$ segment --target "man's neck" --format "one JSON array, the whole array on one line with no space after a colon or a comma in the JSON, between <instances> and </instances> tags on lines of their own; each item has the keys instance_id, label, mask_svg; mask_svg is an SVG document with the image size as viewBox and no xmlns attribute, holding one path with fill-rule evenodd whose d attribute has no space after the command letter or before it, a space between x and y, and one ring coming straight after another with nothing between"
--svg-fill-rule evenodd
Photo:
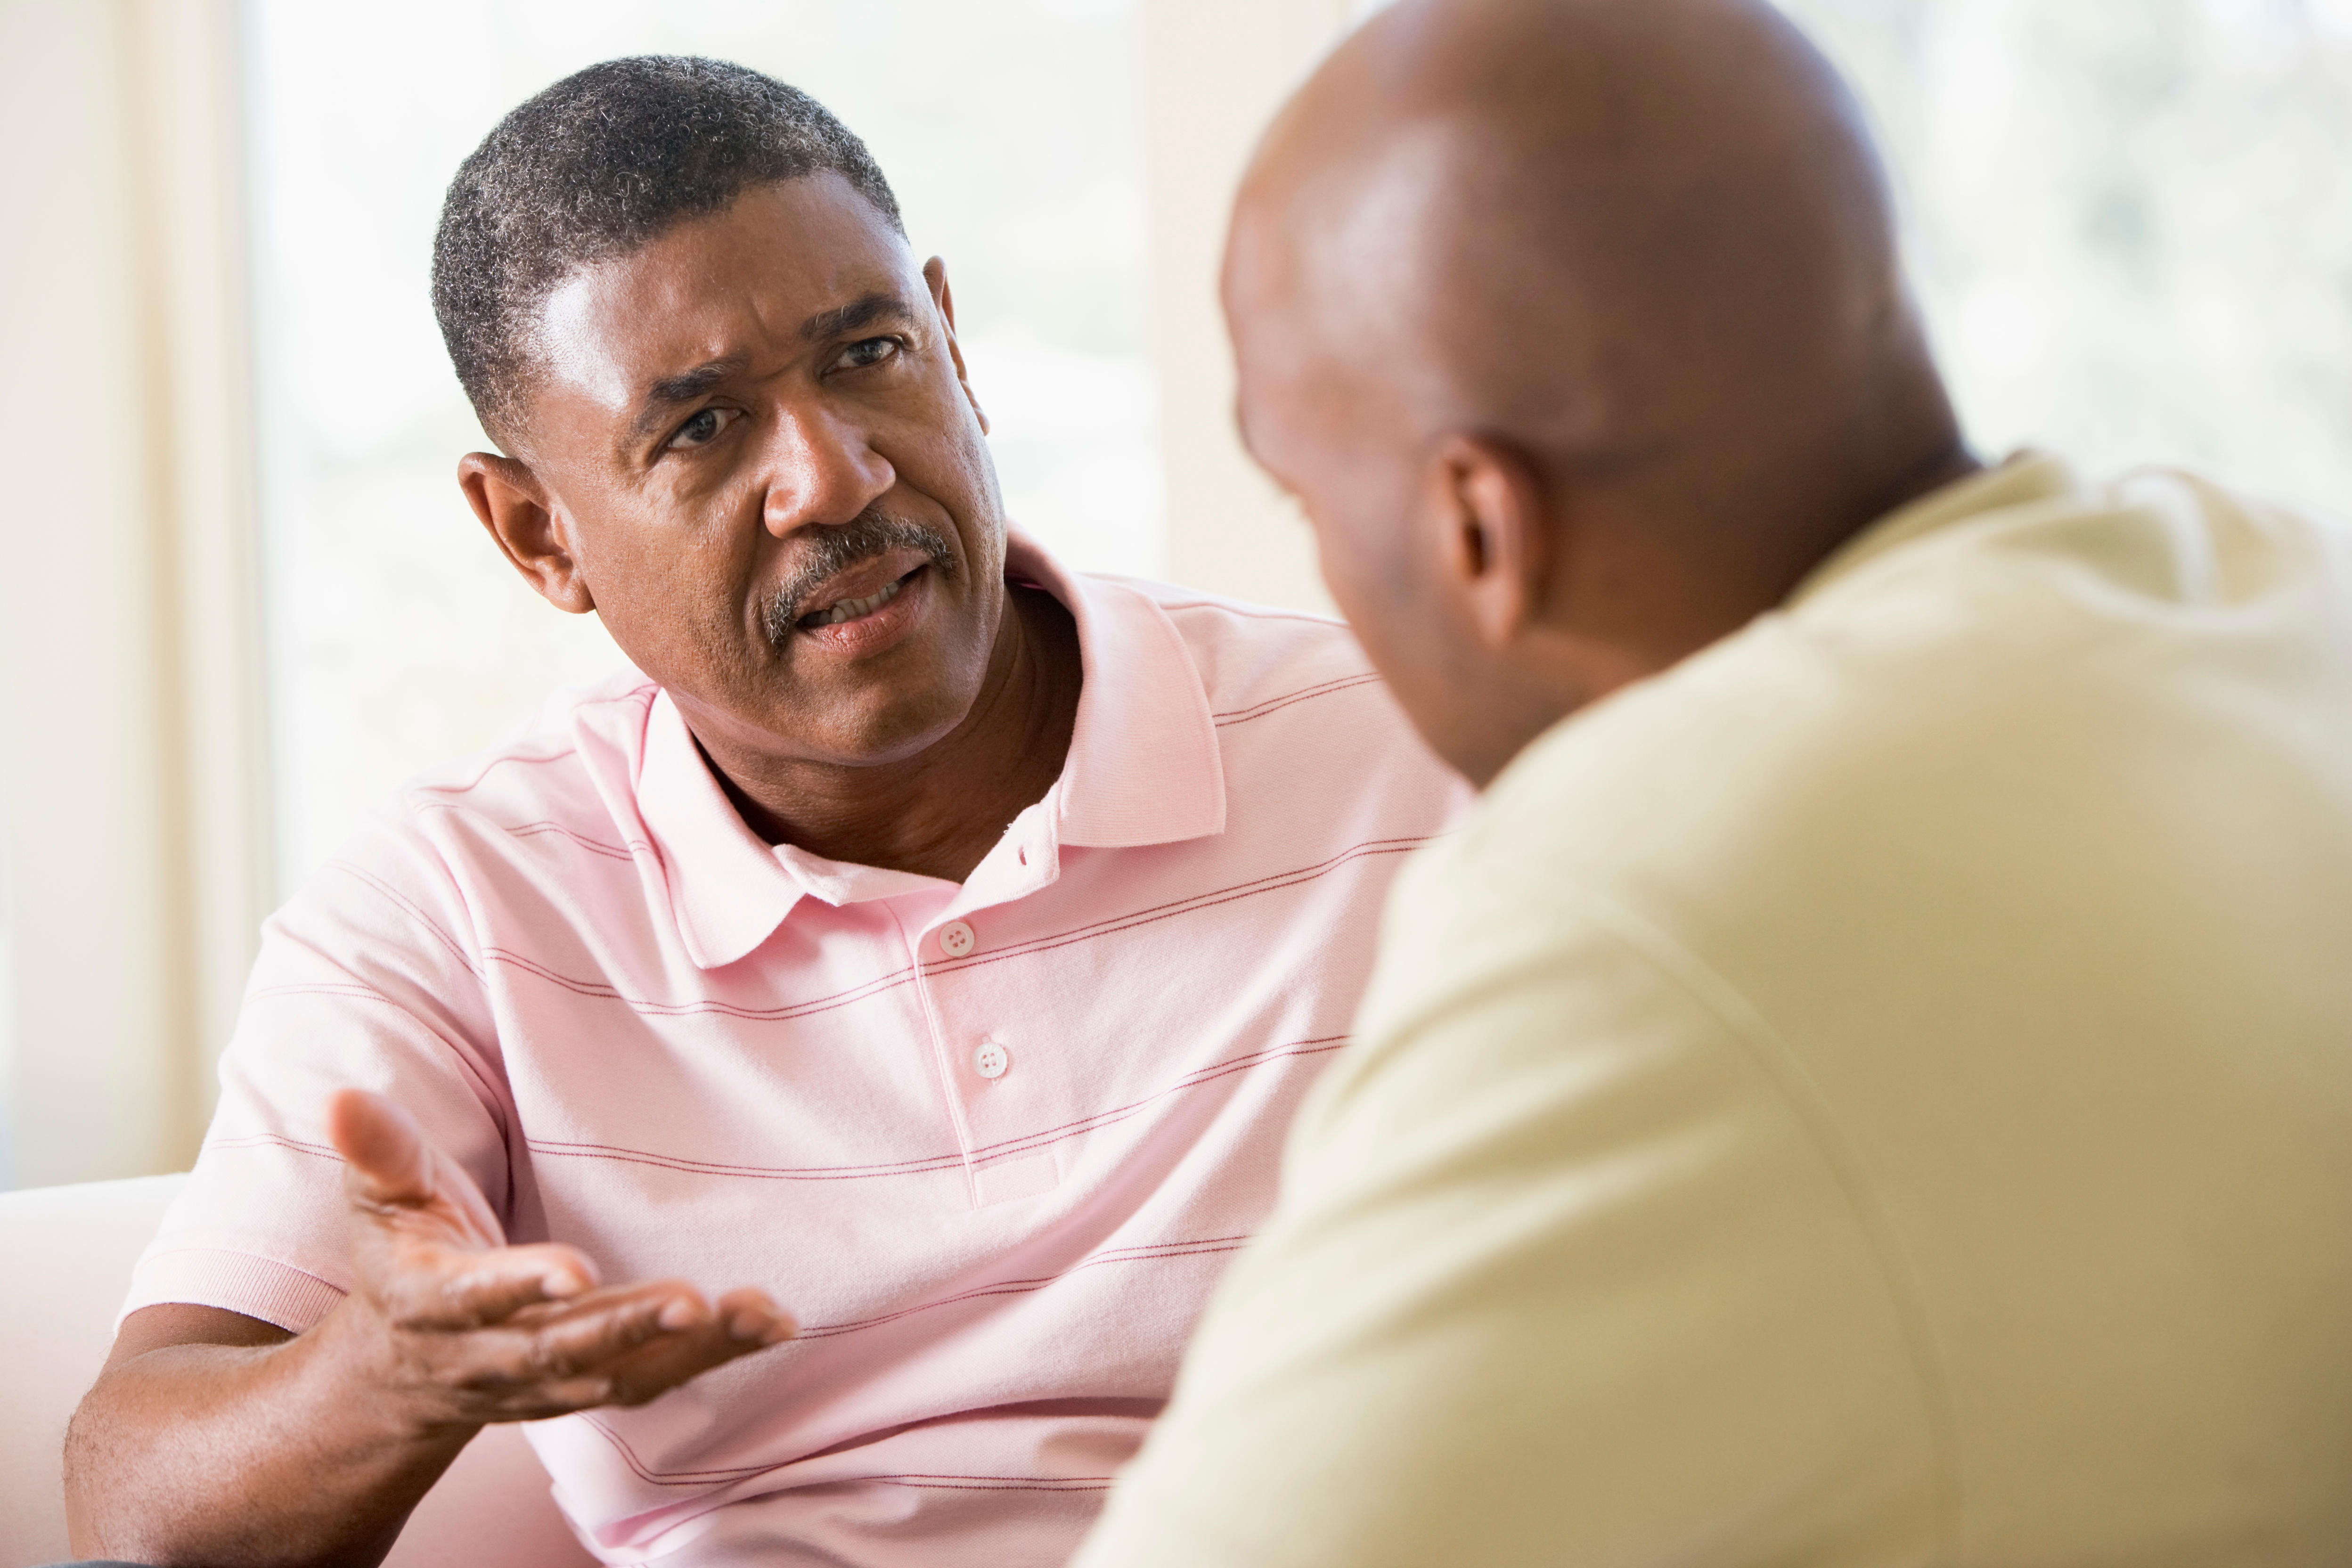
<instances>
[{"instance_id":1,"label":"man's neck","mask_svg":"<svg viewBox=\"0 0 2352 1568\"><path fill-rule=\"evenodd\" d=\"M1624 526L1614 537L1650 554L1622 553L1583 574L1608 592L1576 607L1581 612L1535 626L1489 670L1482 701L1490 717L1475 739L1465 739L1447 759L1482 791L1524 747L1566 717L1631 684L1661 673L1744 627L1780 605L1822 563L1894 511L1979 471L1983 467L1952 426L1941 440L1923 443L1920 456L1856 485L1851 497L1783 505L1790 515L1824 519L1811 528L1792 524L1777 542L1767 530L1756 531L1780 545L1737 565L1729 549L1717 549L1695 566L1685 547L1654 545L1654 531ZM1647 595L1626 591L1629 584L1649 586Z\"/></svg>"},{"instance_id":2,"label":"man's neck","mask_svg":"<svg viewBox=\"0 0 2352 1568\"><path fill-rule=\"evenodd\" d=\"M766 776L735 776L704 751L715 776L750 827L770 843L787 843L824 859L887 868L961 882L979 865L1021 812L1044 796L1062 772L1072 735L1081 683L1081 658L1075 624L1066 608L1044 591L1017 586L1010 589L996 658L969 716L950 734L905 762L866 768L798 763Z\"/></svg>"}]
</instances>

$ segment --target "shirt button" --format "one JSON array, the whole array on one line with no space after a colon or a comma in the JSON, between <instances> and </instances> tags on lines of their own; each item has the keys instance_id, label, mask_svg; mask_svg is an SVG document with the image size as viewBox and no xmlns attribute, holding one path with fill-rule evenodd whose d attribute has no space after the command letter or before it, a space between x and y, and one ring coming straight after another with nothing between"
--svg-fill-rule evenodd
<instances>
[{"instance_id":1,"label":"shirt button","mask_svg":"<svg viewBox=\"0 0 2352 1568\"><path fill-rule=\"evenodd\" d=\"M947 923L938 931L936 940L940 952L950 958L960 958L972 952L976 944L976 936L972 926L961 921L955 921Z\"/></svg>"},{"instance_id":2,"label":"shirt button","mask_svg":"<svg viewBox=\"0 0 2352 1568\"><path fill-rule=\"evenodd\" d=\"M976 1071L984 1078L992 1080L999 1079L1008 1070L1010 1063L1009 1051L1001 1044L991 1038L982 1042L974 1053L973 1063Z\"/></svg>"}]
</instances>

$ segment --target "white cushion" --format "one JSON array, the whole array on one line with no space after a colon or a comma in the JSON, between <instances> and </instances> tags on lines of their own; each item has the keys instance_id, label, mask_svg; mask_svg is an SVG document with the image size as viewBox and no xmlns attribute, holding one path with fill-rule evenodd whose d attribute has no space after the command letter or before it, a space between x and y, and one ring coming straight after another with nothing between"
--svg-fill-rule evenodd
<instances>
[{"instance_id":1,"label":"white cushion","mask_svg":"<svg viewBox=\"0 0 2352 1568\"><path fill-rule=\"evenodd\" d=\"M184 1177L165 1176L0 1194L0 1258L6 1259L5 1288L0 1286L0 1559L12 1564L68 1558L62 1498L61 1450L66 1423L105 1359L132 1267ZM546 1476L515 1426L491 1426L469 1447L420 1506L387 1561L385 1568L573 1568L594 1563L555 1511Z\"/></svg>"}]
</instances>

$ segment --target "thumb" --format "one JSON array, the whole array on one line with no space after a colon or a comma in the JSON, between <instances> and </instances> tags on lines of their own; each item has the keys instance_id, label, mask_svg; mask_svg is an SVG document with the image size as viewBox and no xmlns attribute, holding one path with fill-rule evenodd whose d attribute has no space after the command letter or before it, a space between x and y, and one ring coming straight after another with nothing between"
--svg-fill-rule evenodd
<instances>
[{"instance_id":1,"label":"thumb","mask_svg":"<svg viewBox=\"0 0 2352 1568\"><path fill-rule=\"evenodd\" d=\"M326 1124L330 1139L347 1163L353 1194L367 1201L383 1204L419 1204L435 1195L427 1147L415 1120L396 1103L373 1092L346 1089L333 1093L327 1105Z\"/></svg>"}]
</instances>

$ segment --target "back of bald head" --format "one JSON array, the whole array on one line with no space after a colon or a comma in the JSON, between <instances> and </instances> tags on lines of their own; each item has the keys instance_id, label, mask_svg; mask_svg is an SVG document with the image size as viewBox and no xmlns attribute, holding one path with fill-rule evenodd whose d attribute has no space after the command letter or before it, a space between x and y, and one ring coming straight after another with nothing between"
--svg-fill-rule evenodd
<instances>
[{"instance_id":1,"label":"back of bald head","mask_svg":"<svg viewBox=\"0 0 2352 1568\"><path fill-rule=\"evenodd\" d=\"M1561 481L1619 489L1652 528L1738 522L1748 537L1777 533L1793 555L1818 553L1822 542L1785 536L1856 527L1904 484L1902 474L1948 463L1959 436L1903 286L1887 184L1859 110L1834 69L1788 20L1761 0L1402 0L1338 49L1267 132L1236 213L1226 289L1280 292L1299 331L1371 385L1409 435L1472 429L1511 440ZM1790 515L1778 525L1758 516L1760 498L1782 498Z\"/></svg>"}]
</instances>

